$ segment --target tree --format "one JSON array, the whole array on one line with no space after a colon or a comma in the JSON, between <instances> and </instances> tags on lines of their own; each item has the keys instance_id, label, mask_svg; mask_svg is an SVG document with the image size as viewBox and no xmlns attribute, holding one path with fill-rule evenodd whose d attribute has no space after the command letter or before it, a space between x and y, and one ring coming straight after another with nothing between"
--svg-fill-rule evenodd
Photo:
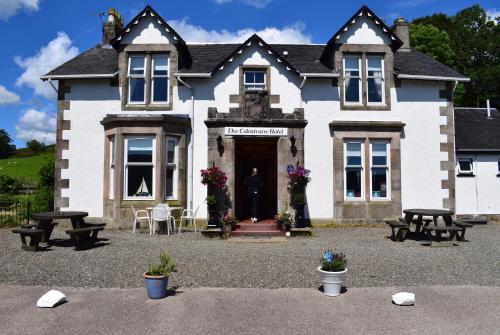
<instances>
[{"instance_id":1,"label":"tree","mask_svg":"<svg viewBox=\"0 0 500 335\"><path fill-rule=\"evenodd\" d=\"M418 25L412 24L410 27L410 43L415 49L424 53L451 67L454 63L455 54L452 48L448 34L445 32L432 25Z\"/></svg>"},{"instance_id":2,"label":"tree","mask_svg":"<svg viewBox=\"0 0 500 335\"><path fill-rule=\"evenodd\" d=\"M39 153L43 151L45 147L45 145L44 144L37 141L37 140L34 139L27 142L26 141L26 146L29 150L30 151L34 153Z\"/></svg>"},{"instance_id":3,"label":"tree","mask_svg":"<svg viewBox=\"0 0 500 335\"><path fill-rule=\"evenodd\" d=\"M15 152L16 148L15 144L11 144L12 140L9 135L4 129L0 129L0 158L5 158L9 156Z\"/></svg>"}]
</instances>

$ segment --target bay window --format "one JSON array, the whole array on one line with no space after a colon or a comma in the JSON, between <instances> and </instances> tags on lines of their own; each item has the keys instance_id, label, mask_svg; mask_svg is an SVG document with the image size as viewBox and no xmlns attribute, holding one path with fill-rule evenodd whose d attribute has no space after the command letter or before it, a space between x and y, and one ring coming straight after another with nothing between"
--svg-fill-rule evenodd
<instances>
[{"instance_id":1,"label":"bay window","mask_svg":"<svg viewBox=\"0 0 500 335\"><path fill-rule=\"evenodd\" d=\"M266 72L263 70L245 70L244 73L244 90L247 91L256 91L265 90L266 88Z\"/></svg>"},{"instance_id":2,"label":"bay window","mask_svg":"<svg viewBox=\"0 0 500 335\"><path fill-rule=\"evenodd\" d=\"M128 103L145 103L146 79L145 75L146 71L146 57L143 55L139 55L135 56L131 56L129 59L128 76Z\"/></svg>"},{"instance_id":3,"label":"bay window","mask_svg":"<svg viewBox=\"0 0 500 335\"><path fill-rule=\"evenodd\" d=\"M165 194L167 199L177 199L177 192L178 170L178 139L175 137L166 137L166 163Z\"/></svg>"},{"instance_id":4,"label":"bay window","mask_svg":"<svg viewBox=\"0 0 500 335\"><path fill-rule=\"evenodd\" d=\"M127 198L146 199L152 199L153 197L154 184L155 140L153 137L129 137L125 139L125 174L125 195Z\"/></svg>"},{"instance_id":5,"label":"bay window","mask_svg":"<svg viewBox=\"0 0 500 335\"><path fill-rule=\"evenodd\" d=\"M346 103L361 103L361 85L360 56L346 56L344 59L344 99Z\"/></svg>"},{"instance_id":6,"label":"bay window","mask_svg":"<svg viewBox=\"0 0 500 335\"><path fill-rule=\"evenodd\" d=\"M345 143L345 155L344 159L345 163L345 173L344 177L345 193L345 199L363 199L363 180L364 182L363 173L363 143L360 141L349 141Z\"/></svg>"},{"instance_id":7,"label":"bay window","mask_svg":"<svg viewBox=\"0 0 500 335\"><path fill-rule=\"evenodd\" d=\"M151 101L154 103L167 103L169 94L169 57L165 55L154 55L152 59L151 92Z\"/></svg>"},{"instance_id":8,"label":"bay window","mask_svg":"<svg viewBox=\"0 0 500 335\"><path fill-rule=\"evenodd\" d=\"M384 87L383 64L383 60L382 56L368 56L366 60L367 91L368 103L384 103L384 98L385 92Z\"/></svg>"},{"instance_id":9,"label":"bay window","mask_svg":"<svg viewBox=\"0 0 500 335\"><path fill-rule=\"evenodd\" d=\"M371 182L370 181L371 189L371 199L385 199L389 198L389 162L388 152L389 142L373 142L370 144L371 166L370 176Z\"/></svg>"}]
</instances>

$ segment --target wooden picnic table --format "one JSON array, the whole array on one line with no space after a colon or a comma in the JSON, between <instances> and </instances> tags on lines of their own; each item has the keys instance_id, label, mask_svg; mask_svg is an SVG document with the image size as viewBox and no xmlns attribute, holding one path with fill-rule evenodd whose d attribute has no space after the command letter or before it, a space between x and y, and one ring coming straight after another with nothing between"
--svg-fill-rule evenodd
<instances>
[{"instance_id":1,"label":"wooden picnic table","mask_svg":"<svg viewBox=\"0 0 500 335\"><path fill-rule=\"evenodd\" d=\"M53 222L53 220L64 219L70 219L74 230L75 229L86 227L86 225L83 219L84 217L88 216L88 212L74 211L59 211L57 212L42 212L33 214L33 219L38 221L38 223L34 225L36 229L43 230L44 232L40 241L40 242L49 243L51 234L55 225L57 225L57 222Z\"/></svg>"},{"instance_id":2,"label":"wooden picnic table","mask_svg":"<svg viewBox=\"0 0 500 335\"><path fill-rule=\"evenodd\" d=\"M452 217L454 212L450 210L436 209L406 209L402 211L405 215L405 222L410 225L413 222L416 226L416 232L420 232L420 227L429 225L429 221L424 226L423 220L424 216L432 217L433 219L434 226L438 227L438 218L442 217L444 222L446 226L451 226L453 222ZM414 221L413 219L415 215L418 218Z\"/></svg>"}]
</instances>

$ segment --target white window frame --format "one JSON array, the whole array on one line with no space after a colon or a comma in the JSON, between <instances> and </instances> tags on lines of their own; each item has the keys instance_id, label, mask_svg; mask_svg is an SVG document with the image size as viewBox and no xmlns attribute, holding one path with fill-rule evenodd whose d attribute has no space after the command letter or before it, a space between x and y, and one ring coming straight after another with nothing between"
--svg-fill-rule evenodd
<instances>
[{"instance_id":1,"label":"white window frame","mask_svg":"<svg viewBox=\"0 0 500 335\"><path fill-rule=\"evenodd\" d=\"M116 171L115 160L116 159L115 152L116 144L115 140L115 136L113 136L109 138L109 158L108 189L108 199L110 200L114 200L114 191Z\"/></svg>"},{"instance_id":2,"label":"white window frame","mask_svg":"<svg viewBox=\"0 0 500 335\"><path fill-rule=\"evenodd\" d=\"M264 69L244 69L243 74L243 82L244 90L245 92L250 91L265 91L267 87L266 77L266 70ZM263 73L264 82L262 84L260 83L247 83L246 80L246 73L253 73L259 72ZM249 86L262 86L262 89L248 89Z\"/></svg>"},{"instance_id":3,"label":"white window frame","mask_svg":"<svg viewBox=\"0 0 500 335\"><path fill-rule=\"evenodd\" d=\"M344 101L344 105L362 105L362 69L362 59L361 55L347 55L349 54L343 56L343 73ZM346 72L346 58L357 58L358 60L358 71L359 75L357 76L353 76L349 75L349 78L354 79L358 79L358 100L357 102L353 101L347 101L346 96L347 91L346 80L347 79Z\"/></svg>"},{"instance_id":4,"label":"white window frame","mask_svg":"<svg viewBox=\"0 0 500 335\"><path fill-rule=\"evenodd\" d=\"M170 77L169 79L170 71L170 56L167 54L154 54L152 55L151 76L151 102L155 104L168 104L170 101ZM167 80L167 100L165 101L155 101L154 98L154 79L156 78L166 78ZM154 72L155 67L154 66L154 62L156 57L163 57L167 58L167 74L165 75L155 75Z\"/></svg>"},{"instance_id":5,"label":"white window frame","mask_svg":"<svg viewBox=\"0 0 500 335\"><path fill-rule=\"evenodd\" d=\"M154 200L155 198L156 180L155 175L156 165L155 167L156 157L156 139L154 135L143 135L145 136L137 135L132 135L130 136L126 136L124 140L124 177L123 175L124 183L124 189L123 196L124 200ZM128 196L128 166L152 166L152 188L150 197L146 197ZM128 162L128 141L131 139L152 139L152 163L144 162Z\"/></svg>"},{"instance_id":6,"label":"white window frame","mask_svg":"<svg viewBox=\"0 0 500 335\"><path fill-rule=\"evenodd\" d=\"M474 159L471 157L459 157L461 158L457 158L457 162L458 174L461 175L474 175ZM462 170L460 165L460 161L466 161L466 160L470 162L471 171L463 170Z\"/></svg>"},{"instance_id":7,"label":"white window frame","mask_svg":"<svg viewBox=\"0 0 500 335\"><path fill-rule=\"evenodd\" d=\"M375 201L386 201L391 199L391 179L390 156L390 141L386 140L375 140L370 142L370 151L369 149L370 157L370 171L369 169L370 174L369 179L370 177L370 200ZM372 172L374 168L386 168L386 197L374 197L372 187L373 187L372 180L373 176ZM386 145L386 165L373 165L373 144L380 144L382 143Z\"/></svg>"},{"instance_id":8,"label":"white window frame","mask_svg":"<svg viewBox=\"0 0 500 335\"><path fill-rule=\"evenodd\" d=\"M145 104L146 98L146 89L147 85L146 81L147 65L147 59L146 55L130 55L128 59L128 70L127 74L128 78L128 92L127 103L130 104ZM143 100L141 101L131 101L131 78L136 78L140 79L140 78L144 79L144 91ZM143 65L144 70L142 75L138 74L132 74L130 73L131 69L131 63L133 58L142 58L144 66Z\"/></svg>"},{"instance_id":9,"label":"white window frame","mask_svg":"<svg viewBox=\"0 0 500 335\"><path fill-rule=\"evenodd\" d=\"M344 141L344 184L344 189L343 193L345 201L364 201L365 197L365 171L364 167L365 163L365 152L364 148L365 142L364 140L356 139L350 139ZM361 168L360 176L361 174L361 186L360 197L347 197L347 170L350 168ZM347 165L347 147L348 143L357 143L361 144L361 165Z\"/></svg>"},{"instance_id":10,"label":"white window frame","mask_svg":"<svg viewBox=\"0 0 500 335\"><path fill-rule=\"evenodd\" d=\"M366 58L365 77L364 81L366 82L366 97L367 105L385 105L385 68L384 57L381 55L367 55ZM369 100L368 85L368 80L371 78L375 78L373 79L380 78L381 80L381 98L382 98L381 102L370 102ZM381 76L369 76L368 73L368 60L371 58L379 58L381 61Z\"/></svg>"},{"instance_id":11,"label":"white window frame","mask_svg":"<svg viewBox=\"0 0 500 335\"><path fill-rule=\"evenodd\" d=\"M178 187L179 153L179 138L174 136L166 136L165 143L165 186L165 196L166 200L178 200ZM167 196L166 191L166 171L169 166L173 166L174 170L172 178L173 178L173 185L172 196ZM168 142L173 140L175 141L174 158L174 163L167 163L168 155Z\"/></svg>"}]
</instances>

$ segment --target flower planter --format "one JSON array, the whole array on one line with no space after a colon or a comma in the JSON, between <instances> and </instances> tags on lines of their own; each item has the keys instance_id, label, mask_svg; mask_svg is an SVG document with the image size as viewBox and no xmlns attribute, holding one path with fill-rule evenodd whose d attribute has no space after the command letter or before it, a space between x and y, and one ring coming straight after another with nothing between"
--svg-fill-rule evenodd
<instances>
[{"instance_id":1,"label":"flower planter","mask_svg":"<svg viewBox=\"0 0 500 335\"><path fill-rule=\"evenodd\" d=\"M325 295L330 296L336 296L340 295L342 287L345 281L345 276L348 270L347 268L343 271L337 272L333 272L325 271L321 270L321 266L319 266L318 269L322 278L323 287Z\"/></svg>"},{"instance_id":2,"label":"flower planter","mask_svg":"<svg viewBox=\"0 0 500 335\"><path fill-rule=\"evenodd\" d=\"M159 299L167 297L167 291L168 281L169 277L163 276L151 276L144 273L145 283L147 290L148 297L151 299Z\"/></svg>"}]
</instances>

